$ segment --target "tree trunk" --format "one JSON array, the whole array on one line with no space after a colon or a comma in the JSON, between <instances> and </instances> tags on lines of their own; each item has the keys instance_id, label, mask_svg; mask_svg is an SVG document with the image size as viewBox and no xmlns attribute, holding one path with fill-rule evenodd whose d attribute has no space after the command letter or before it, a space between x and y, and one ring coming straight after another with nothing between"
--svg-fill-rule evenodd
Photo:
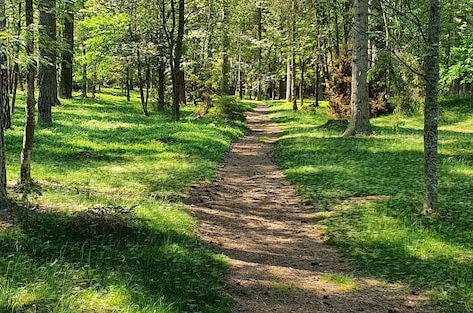
<instances>
[{"instance_id":1,"label":"tree trunk","mask_svg":"<svg viewBox=\"0 0 473 313\"><path fill-rule=\"evenodd\" d=\"M296 42L295 38L296 34L296 11L295 13L296 7L295 0L292 0L291 15L291 29L290 33L291 49L291 93L293 109L294 111L298 110L297 98L296 93L296 61L295 46Z\"/></svg>"},{"instance_id":2,"label":"tree trunk","mask_svg":"<svg viewBox=\"0 0 473 313\"><path fill-rule=\"evenodd\" d=\"M149 97L151 82L151 67L149 58L147 58L146 61L146 69L145 80L146 86L145 105L147 109L148 107L149 101Z\"/></svg>"},{"instance_id":3,"label":"tree trunk","mask_svg":"<svg viewBox=\"0 0 473 313\"><path fill-rule=\"evenodd\" d=\"M163 111L166 105L165 98L165 83L166 85L165 78L165 67L164 60L165 59L161 58L158 61L158 66L157 81L158 79L157 93L158 109Z\"/></svg>"},{"instance_id":4,"label":"tree trunk","mask_svg":"<svg viewBox=\"0 0 473 313\"><path fill-rule=\"evenodd\" d=\"M63 37L64 45L64 49L62 53L61 73L60 90L60 97L68 99L72 98L73 82L73 69L74 35L74 4L73 0L68 0L65 5L66 9L66 13L64 18Z\"/></svg>"},{"instance_id":5,"label":"tree trunk","mask_svg":"<svg viewBox=\"0 0 473 313\"><path fill-rule=\"evenodd\" d=\"M128 58L127 57L126 64L126 97L128 102L132 101L131 100L131 93L130 88L131 90L130 73L130 63Z\"/></svg>"},{"instance_id":6,"label":"tree trunk","mask_svg":"<svg viewBox=\"0 0 473 313\"><path fill-rule=\"evenodd\" d=\"M56 0L43 0L38 3L39 15L39 58L40 56L38 79L39 90L38 107L38 121L41 126L52 126L52 107L60 104L58 99L57 84L57 78L56 61L57 57L56 48L57 44L56 39L56 18L55 14L56 4Z\"/></svg>"},{"instance_id":7,"label":"tree trunk","mask_svg":"<svg viewBox=\"0 0 473 313\"><path fill-rule=\"evenodd\" d=\"M174 42L174 45L171 46L172 64L171 68L173 84L173 95L172 116L173 120L178 121L180 120L180 92L182 87L181 84L182 83L181 78L181 65L183 50L183 44L185 25L185 0L178 0L179 9L178 10L178 26L177 35ZM174 0L172 0L172 4L174 4Z\"/></svg>"},{"instance_id":8,"label":"tree trunk","mask_svg":"<svg viewBox=\"0 0 473 313\"><path fill-rule=\"evenodd\" d=\"M142 73L142 66L141 53L139 48L137 48L137 62L138 76L138 80L140 96L141 103L144 115L149 117L149 113L145 97L144 90L144 83Z\"/></svg>"},{"instance_id":9,"label":"tree trunk","mask_svg":"<svg viewBox=\"0 0 473 313\"><path fill-rule=\"evenodd\" d=\"M370 110L367 78L368 66L368 0L354 0L353 9L354 14L353 21L353 51L352 74L351 110L351 117L349 125L344 134L345 137L352 136L359 134L370 135L372 132L370 122Z\"/></svg>"},{"instance_id":10,"label":"tree trunk","mask_svg":"<svg viewBox=\"0 0 473 313\"><path fill-rule=\"evenodd\" d=\"M21 155L20 184L28 186L32 184L31 169L31 162L35 128L35 82L36 66L31 60L27 67L27 96L25 110L25 125L22 150ZM33 4L33 0L26 0L26 21L28 33L26 47L27 56L32 59L34 55L34 33L31 28L34 22Z\"/></svg>"},{"instance_id":11,"label":"tree trunk","mask_svg":"<svg viewBox=\"0 0 473 313\"><path fill-rule=\"evenodd\" d=\"M300 62L301 70L301 80L300 84L299 93L301 105L302 108L304 105L304 100L305 76L305 61L301 58Z\"/></svg>"},{"instance_id":12,"label":"tree trunk","mask_svg":"<svg viewBox=\"0 0 473 313\"><path fill-rule=\"evenodd\" d=\"M425 190L424 213L433 212L437 210L437 198L438 176L437 172L438 154L438 92L439 70L439 48L440 26L440 4L439 0L431 0L431 7L428 34L428 41L427 52L425 58L425 81L426 85L425 90L425 104L424 113L425 117L424 128L424 156L425 178Z\"/></svg>"},{"instance_id":13,"label":"tree trunk","mask_svg":"<svg viewBox=\"0 0 473 313\"><path fill-rule=\"evenodd\" d=\"M18 84L20 79L20 65L18 61L16 61L14 66L13 75L14 75L13 84L11 107L11 116L13 116L15 110L17 94ZM22 3L20 0L18 7L18 14L17 31L17 35L20 39L22 27L21 19L22 15ZM15 50L16 56L18 59L20 52L20 41L18 40L16 43Z\"/></svg>"},{"instance_id":14,"label":"tree trunk","mask_svg":"<svg viewBox=\"0 0 473 313\"><path fill-rule=\"evenodd\" d=\"M226 95L230 94L229 85L229 77L230 69L229 56L228 52L230 43L229 41L228 18L228 3L224 0L222 4L222 26L223 30L222 39L222 64L221 73L222 71L221 89L222 93Z\"/></svg>"},{"instance_id":15,"label":"tree trunk","mask_svg":"<svg viewBox=\"0 0 473 313\"><path fill-rule=\"evenodd\" d=\"M320 95L320 66L317 62L315 72L316 70L315 77L316 75L315 88L315 106L318 107L319 107Z\"/></svg>"},{"instance_id":16,"label":"tree trunk","mask_svg":"<svg viewBox=\"0 0 473 313\"><path fill-rule=\"evenodd\" d=\"M6 166L5 153L4 132L7 120L7 110L9 111L8 77L7 64L7 57L4 44L0 41L0 202L1 208L5 208L5 203L8 201L7 196L7 185ZM0 32L6 31L6 23L5 0L0 0Z\"/></svg>"},{"instance_id":17,"label":"tree trunk","mask_svg":"<svg viewBox=\"0 0 473 313\"><path fill-rule=\"evenodd\" d=\"M257 12L258 37L258 49L257 53L258 63L257 67L258 75L257 97L257 100L261 100L262 92L262 82L263 78L262 75L262 37L263 27L262 20L263 16L262 15L262 8L260 3L258 3Z\"/></svg>"},{"instance_id":18,"label":"tree trunk","mask_svg":"<svg viewBox=\"0 0 473 313\"><path fill-rule=\"evenodd\" d=\"M291 58L289 57L287 58L286 77L286 101L288 102L292 102L292 90L291 65Z\"/></svg>"},{"instance_id":19,"label":"tree trunk","mask_svg":"<svg viewBox=\"0 0 473 313\"><path fill-rule=\"evenodd\" d=\"M84 61L84 63L82 66L82 83L81 88L82 96L83 98L87 98L87 89L88 85L87 80L87 65ZM86 44L84 40L82 43L82 52L83 56L85 56L87 51L86 50Z\"/></svg>"}]
</instances>

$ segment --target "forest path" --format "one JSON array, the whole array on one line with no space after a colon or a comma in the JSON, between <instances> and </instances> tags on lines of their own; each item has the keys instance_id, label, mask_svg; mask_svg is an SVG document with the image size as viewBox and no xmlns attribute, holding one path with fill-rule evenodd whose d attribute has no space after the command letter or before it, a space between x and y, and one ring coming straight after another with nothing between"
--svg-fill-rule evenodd
<instances>
[{"instance_id":1,"label":"forest path","mask_svg":"<svg viewBox=\"0 0 473 313\"><path fill-rule=\"evenodd\" d=\"M195 187L189 200L200 224L199 235L202 239L230 258L232 266L227 275L226 291L233 300L232 312L278 312L282 313L307 312L341 313L346 312L436 312L426 304L426 298L417 294L406 294L401 292L402 286L393 285L381 287L378 281L357 276L344 259L334 248L324 243L324 236L315 226L315 211L302 201L277 167L273 158L274 144L282 130L272 123L267 116L269 109L260 104L247 118L251 133L234 144L219 169L219 178L213 182Z\"/></svg>"}]
</instances>

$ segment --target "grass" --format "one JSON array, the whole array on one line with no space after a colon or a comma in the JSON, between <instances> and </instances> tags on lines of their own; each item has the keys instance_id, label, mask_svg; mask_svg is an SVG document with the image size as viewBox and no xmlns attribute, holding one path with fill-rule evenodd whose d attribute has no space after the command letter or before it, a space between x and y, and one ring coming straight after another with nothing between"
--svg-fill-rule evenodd
<instances>
[{"instance_id":1,"label":"grass","mask_svg":"<svg viewBox=\"0 0 473 313\"><path fill-rule=\"evenodd\" d=\"M314 115L304 111L293 113L290 105L282 102L270 102L273 120L285 127L286 132L277 144L276 159L290 181L296 185L300 194L316 206L320 223L330 235L332 242L341 248L365 273L388 281L405 283L413 289L426 291L433 301L451 312L471 312L473 308L473 175L473 108L471 99L443 99L440 133L440 209L438 217L427 218L419 214L422 207L423 189L423 148L422 117L418 115L409 117L394 115L375 118L372 122L375 134L371 137L341 138L345 124L340 122L327 123L326 102Z\"/></svg>"},{"instance_id":2,"label":"grass","mask_svg":"<svg viewBox=\"0 0 473 313\"><path fill-rule=\"evenodd\" d=\"M37 130L34 149L33 176L41 187L41 192L29 199L29 210L19 209L13 226L0 229L0 312L227 312L228 300L222 293L222 275L228 265L224 257L215 253L195 237L195 221L183 203L189 187L194 182L211 179L219 162L233 141L244 134L246 130L242 122L228 122L210 117L196 119L192 117L193 108L183 108L183 122L172 122L166 113L156 113L147 118L142 115L137 96L129 103L109 90L95 99L80 99L64 100L63 105L53 109L54 126L50 128ZM90 234L80 228L92 226L78 224L77 213L97 206L135 207L140 222L135 222L124 232L98 233ZM10 186L14 185L18 177L23 118L21 110L17 110L14 119L14 129L6 134L7 157ZM19 197L12 187L10 191L14 197ZM19 103L23 103L24 98L20 96Z\"/></svg>"}]
</instances>

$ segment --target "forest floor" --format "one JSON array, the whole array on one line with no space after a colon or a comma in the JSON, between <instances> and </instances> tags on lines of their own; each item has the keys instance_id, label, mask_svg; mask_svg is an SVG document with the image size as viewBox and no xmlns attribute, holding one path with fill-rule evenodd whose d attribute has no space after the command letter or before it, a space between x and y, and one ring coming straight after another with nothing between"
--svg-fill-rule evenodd
<instances>
[{"instance_id":1,"label":"forest floor","mask_svg":"<svg viewBox=\"0 0 473 313\"><path fill-rule=\"evenodd\" d=\"M396 113L371 119L374 133L371 137L342 138L341 135L346 128L346 121L333 120L327 113L328 102L324 102L315 110L307 105L294 113L290 104L280 101L269 101L271 120L285 130L275 145L275 159L288 181L292 183L299 195L313 207L317 226L325 233L330 244L334 245L364 275L386 282L398 283L405 286L405 292L415 294L427 294L431 302L452 313L473 312L473 202L471 196L473 192L473 99L469 97L442 97L440 102L439 133L439 210L434 216L420 215L423 199L423 118L421 112L408 115Z\"/></svg>"},{"instance_id":2,"label":"forest floor","mask_svg":"<svg viewBox=\"0 0 473 313\"><path fill-rule=\"evenodd\" d=\"M359 275L350 262L338 253L336 249L326 243L326 237L315 225L316 217L314 208L304 203L276 165L273 157L274 144L283 131L269 120L269 107L260 104L253 112L248 114L248 124L251 130L250 134L236 142L220 167L218 179L195 188L189 201L200 223L199 234L202 239L230 258L232 266L227 276L227 291L233 300L233 312L308 312L386 312L437 312L428 304L427 296L414 292L406 292L406 287L401 284L392 284Z\"/></svg>"}]
</instances>

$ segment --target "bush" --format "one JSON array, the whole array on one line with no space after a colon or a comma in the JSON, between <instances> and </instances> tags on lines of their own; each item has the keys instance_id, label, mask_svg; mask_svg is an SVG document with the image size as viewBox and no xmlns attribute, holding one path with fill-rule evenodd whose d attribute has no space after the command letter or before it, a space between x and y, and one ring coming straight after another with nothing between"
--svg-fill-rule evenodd
<instances>
[{"instance_id":1,"label":"bush","mask_svg":"<svg viewBox=\"0 0 473 313\"><path fill-rule=\"evenodd\" d=\"M347 53L346 49L342 49L335 65L330 69L331 75L330 79L327 83L327 93L329 102L328 113L335 118L340 119L348 119L351 114L351 109L350 105L351 99L351 62L352 58Z\"/></svg>"},{"instance_id":2,"label":"bush","mask_svg":"<svg viewBox=\"0 0 473 313\"><path fill-rule=\"evenodd\" d=\"M133 229L138 223L143 221L137 217L134 211L134 208L125 208L118 206L97 206L99 207L90 208L86 210L75 213L72 220L72 229L79 234L86 236L95 236L100 235L111 236L131 233Z\"/></svg>"},{"instance_id":3,"label":"bush","mask_svg":"<svg viewBox=\"0 0 473 313\"><path fill-rule=\"evenodd\" d=\"M213 100L213 104L215 108L215 115L220 118L227 120L234 120L245 121L245 108L241 104L239 100L234 96L218 96Z\"/></svg>"}]
</instances>

